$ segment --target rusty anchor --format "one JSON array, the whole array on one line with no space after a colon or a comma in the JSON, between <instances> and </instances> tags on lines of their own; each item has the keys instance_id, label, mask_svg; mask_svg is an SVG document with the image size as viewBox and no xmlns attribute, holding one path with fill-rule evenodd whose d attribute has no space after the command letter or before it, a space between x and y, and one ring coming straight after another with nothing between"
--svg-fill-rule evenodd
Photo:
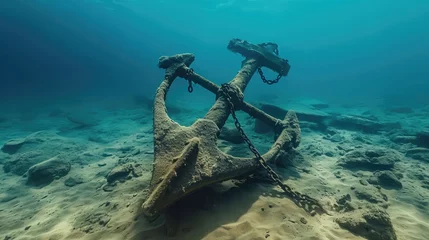
<instances>
[{"instance_id":1,"label":"rusty anchor","mask_svg":"<svg viewBox=\"0 0 429 240\"><path fill-rule=\"evenodd\" d=\"M243 100L243 92L256 71L262 67L266 67L278 73L279 77L275 80L262 80L275 81L288 74L290 67L287 60L280 58L276 46L274 50L267 47L273 44L254 44L238 39L233 39L229 42L228 49L245 57L239 72L229 83L219 86L194 72L190 67L195 58L193 54L187 53L160 57L158 67L165 69L165 78L157 90L154 103L154 157L152 177L148 196L142 206L144 215L149 218L156 217L174 203L183 197L205 186L251 173L261 166L267 170L269 175L285 192L295 203L308 210L323 209L317 201L308 196L295 191L281 181L278 175L266 164L299 145L301 132L296 114L292 111L288 112L284 119L280 120L269 115ZM254 158L242 158L229 155L218 149L216 141L221 129L231 113L236 120L234 110L241 110L271 126L277 134L277 138L269 151L261 156L253 146ZM216 102L202 119L199 119L189 127L181 126L170 118L167 113L165 100L168 90L177 77L187 79L192 92L191 82L198 84L217 95ZM242 131L243 138L247 137Z\"/></svg>"}]
</instances>

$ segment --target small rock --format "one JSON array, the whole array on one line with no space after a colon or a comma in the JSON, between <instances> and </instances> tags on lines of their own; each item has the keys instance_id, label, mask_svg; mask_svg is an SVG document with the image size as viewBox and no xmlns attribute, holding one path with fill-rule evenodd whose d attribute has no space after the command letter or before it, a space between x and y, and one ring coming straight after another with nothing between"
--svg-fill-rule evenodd
<instances>
[{"instance_id":1,"label":"small rock","mask_svg":"<svg viewBox=\"0 0 429 240\"><path fill-rule=\"evenodd\" d=\"M134 167L131 165L133 164L128 164L124 165L121 165L114 168L111 171L106 177L108 183L112 183L116 181L117 180L123 180L130 176L130 173L134 173Z\"/></svg>"},{"instance_id":2,"label":"small rock","mask_svg":"<svg viewBox=\"0 0 429 240\"><path fill-rule=\"evenodd\" d=\"M5 143L1 149L4 153L13 154L17 152L25 143L25 139L12 139Z\"/></svg>"},{"instance_id":3,"label":"small rock","mask_svg":"<svg viewBox=\"0 0 429 240\"><path fill-rule=\"evenodd\" d=\"M351 197L350 194L346 194L346 195L341 196L337 201L338 204L342 205L346 203L347 201L351 201Z\"/></svg>"},{"instance_id":4,"label":"small rock","mask_svg":"<svg viewBox=\"0 0 429 240\"><path fill-rule=\"evenodd\" d=\"M106 184L101 188L106 192L112 192L114 189L115 185L110 184Z\"/></svg>"},{"instance_id":5,"label":"small rock","mask_svg":"<svg viewBox=\"0 0 429 240\"><path fill-rule=\"evenodd\" d=\"M80 184L84 182L82 178L78 177L69 177L64 181L64 185L70 187L72 187L76 185Z\"/></svg>"},{"instance_id":6,"label":"small rock","mask_svg":"<svg viewBox=\"0 0 429 240\"><path fill-rule=\"evenodd\" d=\"M307 224L307 220L303 217L301 217L300 220L301 223L306 224Z\"/></svg>"},{"instance_id":7,"label":"small rock","mask_svg":"<svg viewBox=\"0 0 429 240\"><path fill-rule=\"evenodd\" d=\"M368 185L368 182L362 179L359 180L359 181L361 185L365 186Z\"/></svg>"}]
</instances>

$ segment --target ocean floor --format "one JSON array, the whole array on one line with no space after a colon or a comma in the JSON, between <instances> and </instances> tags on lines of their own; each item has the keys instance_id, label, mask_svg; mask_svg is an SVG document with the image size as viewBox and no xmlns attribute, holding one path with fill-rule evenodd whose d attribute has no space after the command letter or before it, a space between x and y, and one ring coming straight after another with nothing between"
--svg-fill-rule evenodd
<instances>
[{"instance_id":1,"label":"ocean floor","mask_svg":"<svg viewBox=\"0 0 429 240\"><path fill-rule=\"evenodd\" d=\"M281 119L287 110L295 110L299 119L302 133L300 145L286 161L271 165L287 184L299 191L319 200L330 214L312 216L284 195L279 187L260 177L228 181L198 191L180 202L180 221L176 223L177 231L174 236L167 237L163 216L150 223L141 215L141 205L148 193L154 153L153 146L152 109L145 98L115 105L103 104L67 105L47 106L39 111L2 113L0 117L0 239L8 240L41 239L187 239L269 239L389 239L424 240L429 238L429 107L414 109L408 107L370 108L363 106L335 106L315 100L306 99L283 103L273 101L255 103L265 111ZM240 112L239 117L244 129L261 153L267 151L273 141L273 135L264 125ZM235 156L252 156L247 147L234 133L233 121L229 119L227 125L229 131L223 134L218 145L220 149ZM169 106L169 113L173 119L183 125L189 125L199 117L203 117L208 108L192 109Z\"/></svg>"}]
</instances>

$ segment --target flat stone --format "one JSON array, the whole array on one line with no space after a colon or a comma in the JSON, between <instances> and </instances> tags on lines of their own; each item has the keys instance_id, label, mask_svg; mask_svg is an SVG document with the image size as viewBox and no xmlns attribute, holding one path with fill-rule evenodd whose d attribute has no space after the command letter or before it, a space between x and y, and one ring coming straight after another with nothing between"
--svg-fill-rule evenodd
<instances>
[{"instance_id":1,"label":"flat stone","mask_svg":"<svg viewBox=\"0 0 429 240\"><path fill-rule=\"evenodd\" d=\"M82 178L80 177L69 177L64 181L64 185L70 187L72 187L76 185L81 184L84 182Z\"/></svg>"},{"instance_id":2,"label":"flat stone","mask_svg":"<svg viewBox=\"0 0 429 240\"><path fill-rule=\"evenodd\" d=\"M1 149L4 153L13 154L17 152L25 143L25 139L12 139L5 143Z\"/></svg>"},{"instance_id":3,"label":"flat stone","mask_svg":"<svg viewBox=\"0 0 429 240\"><path fill-rule=\"evenodd\" d=\"M362 116L362 117L347 115L341 115L343 116L338 116L331 120L329 124L331 126L336 127L342 129L357 131L360 131L366 133L376 133L382 130L384 126L380 123L376 121L366 118Z\"/></svg>"},{"instance_id":4,"label":"flat stone","mask_svg":"<svg viewBox=\"0 0 429 240\"><path fill-rule=\"evenodd\" d=\"M387 196L382 193L380 193L382 192L373 186L369 185L367 186L357 186L355 190L355 194L358 199L367 201L367 202L379 204L383 204L387 202Z\"/></svg>"},{"instance_id":5,"label":"flat stone","mask_svg":"<svg viewBox=\"0 0 429 240\"><path fill-rule=\"evenodd\" d=\"M429 149L425 148L411 148L413 149L409 149L406 153L405 156L418 160L429 163Z\"/></svg>"},{"instance_id":6,"label":"flat stone","mask_svg":"<svg viewBox=\"0 0 429 240\"><path fill-rule=\"evenodd\" d=\"M108 183L112 183L118 180L124 180L130 176L130 172L131 174L134 170L132 164L127 164L125 165L121 165L116 167L112 169L108 175L106 177Z\"/></svg>"},{"instance_id":7,"label":"flat stone","mask_svg":"<svg viewBox=\"0 0 429 240\"><path fill-rule=\"evenodd\" d=\"M337 161L337 164L345 168L354 169L363 169L376 171L377 170L388 170L393 168L395 163L401 160L401 156L399 152L390 149L376 148L371 149L358 149L348 152Z\"/></svg>"},{"instance_id":8,"label":"flat stone","mask_svg":"<svg viewBox=\"0 0 429 240\"><path fill-rule=\"evenodd\" d=\"M34 185L46 185L52 182L53 180L58 179L64 176L69 172L71 168L71 163L58 157L54 157L52 158L37 164L29 168L28 173L27 180L27 184Z\"/></svg>"},{"instance_id":9,"label":"flat stone","mask_svg":"<svg viewBox=\"0 0 429 240\"><path fill-rule=\"evenodd\" d=\"M379 185L386 189L398 189L402 188L402 184L395 174L393 172L389 171L380 171L373 174L375 175L368 181L372 184Z\"/></svg>"}]
</instances>

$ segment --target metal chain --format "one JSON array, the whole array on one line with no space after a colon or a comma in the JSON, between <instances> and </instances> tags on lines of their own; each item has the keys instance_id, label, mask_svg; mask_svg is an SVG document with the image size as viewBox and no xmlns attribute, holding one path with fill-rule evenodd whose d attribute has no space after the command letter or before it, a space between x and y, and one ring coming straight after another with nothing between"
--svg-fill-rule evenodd
<instances>
[{"instance_id":1,"label":"metal chain","mask_svg":"<svg viewBox=\"0 0 429 240\"><path fill-rule=\"evenodd\" d=\"M192 93L193 91L192 81L188 78L193 74L194 74L194 70L192 68L188 68L190 69L187 69L185 74L185 78L188 82L188 88L187 88L189 93Z\"/></svg>"},{"instance_id":2,"label":"metal chain","mask_svg":"<svg viewBox=\"0 0 429 240\"><path fill-rule=\"evenodd\" d=\"M262 67L258 67L258 72L263 82L269 85L270 85L280 82L278 81L282 78L283 72L283 68L281 71L278 75L274 80L267 80L261 68ZM278 47L277 44L271 43L272 42L268 43L259 44L261 47L274 46L274 49L272 50L275 55L279 55Z\"/></svg>"},{"instance_id":3,"label":"metal chain","mask_svg":"<svg viewBox=\"0 0 429 240\"><path fill-rule=\"evenodd\" d=\"M267 80L261 68L262 67L258 67L258 69L257 69L260 76L263 82L269 85L271 85L279 82L279 81L282 77L283 73L283 69L274 80Z\"/></svg>"},{"instance_id":4,"label":"metal chain","mask_svg":"<svg viewBox=\"0 0 429 240\"><path fill-rule=\"evenodd\" d=\"M268 165L266 161L259 152L245 133L235 113L235 107L232 98L229 93L229 91L234 91L234 89L227 83L221 85L220 91L222 92L227 101L229 105L229 110L234 120L234 124L243 139L247 144L249 149L255 156L258 161L259 165L263 167L266 171L271 179L290 197L294 200L297 205L304 208L304 209L314 215L316 212L323 213L327 213L323 208L319 202L315 199L307 195L294 190L289 186L283 183L281 179L277 173Z\"/></svg>"}]
</instances>

